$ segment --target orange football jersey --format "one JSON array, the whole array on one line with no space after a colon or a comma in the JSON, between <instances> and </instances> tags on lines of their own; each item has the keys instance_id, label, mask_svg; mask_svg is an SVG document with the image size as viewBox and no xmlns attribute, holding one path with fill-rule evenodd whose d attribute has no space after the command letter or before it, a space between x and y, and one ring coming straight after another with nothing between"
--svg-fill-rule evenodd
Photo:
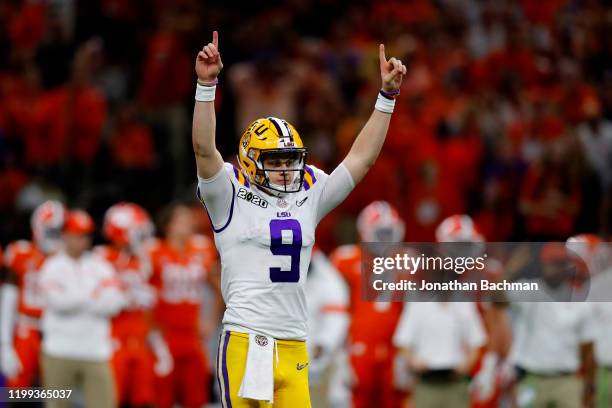
<instances>
[{"instance_id":1,"label":"orange football jersey","mask_svg":"<svg viewBox=\"0 0 612 408\"><path fill-rule=\"evenodd\" d=\"M36 318L40 317L42 313L43 301L42 293L39 282L39 274L41 267L46 257L38 247L29 241L21 240L12 243L6 248L4 256L4 266L16 274L19 291L19 295L18 312L25 315Z\"/></svg>"},{"instance_id":2,"label":"orange football jersey","mask_svg":"<svg viewBox=\"0 0 612 408\"><path fill-rule=\"evenodd\" d=\"M334 250L330 256L331 261L347 281L350 289L350 298L351 302L349 310L351 317L351 323L349 331L350 337L353 341L359 340L368 343L390 343L402 310L402 302L370 302L362 299L362 288L361 265L362 249L356 245L345 245Z\"/></svg>"},{"instance_id":3,"label":"orange football jersey","mask_svg":"<svg viewBox=\"0 0 612 408\"><path fill-rule=\"evenodd\" d=\"M137 256L128 254L115 247L109 246L100 246L95 249L96 253L104 258L114 266L121 283L122 287L128 298L128 305L117 315L113 318L112 325L113 335L120 338L135 337L144 339L148 333L149 329L149 320L147 315L154 303L155 299L152 287L149 286L150 270L145 262L141 261Z\"/></svg>"},{"instance_id":4,"label":"orange football jersey","mask_svg":"<svg viewBox=\"0 0 612 408\"><path fill-rule=\"evenodd\" d=\"M181 252L164 241L159 241L153 244L150 250L150 256L153 273L151 283L157 288L157 301L154 312L155 322L164 331L170 331L197 332L200 321L199 317L203 291L206 283L208 272L216 260L216 253L212 240L199 234L191 238L185 248Z\"/></svg>"}]
</instances>

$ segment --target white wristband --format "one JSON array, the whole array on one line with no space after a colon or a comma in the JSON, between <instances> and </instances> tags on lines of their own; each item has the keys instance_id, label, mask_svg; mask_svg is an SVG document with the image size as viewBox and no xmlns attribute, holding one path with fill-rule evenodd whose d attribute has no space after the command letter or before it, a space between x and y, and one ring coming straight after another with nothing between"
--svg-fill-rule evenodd
<instances>
[{"instance_id":1,"label":"white wristband","mask_svg":"<svg viewBox=\"0 0 612 408\"><path fill-rule=\"evenodd\" d=\"M212 86L205 86L198 84L196 86L195 100L199 102L210 102L215 100L216 85Z\"/></svg>"},{"instance_id":2,"label":"white wristband","mask_svg":"<svg viewBox=\"0 0 612 408\"><path fill-rule=\"evenodd\" d=\"M383 96L379 93L377 99L375 106L375 109L381 112L390 114L393 113L395 104L395 99L389 99Z\"/></svg>"}]
</instances>

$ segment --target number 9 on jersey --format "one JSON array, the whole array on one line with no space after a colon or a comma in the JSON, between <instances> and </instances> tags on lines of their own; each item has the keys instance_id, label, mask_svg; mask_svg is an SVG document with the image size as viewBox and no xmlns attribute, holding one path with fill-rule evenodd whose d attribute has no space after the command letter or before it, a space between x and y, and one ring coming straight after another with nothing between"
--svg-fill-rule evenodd
<instances>
[{"instance_id":1,"label":"number 9 on jersey","mask_svg":"<svg viewBox=\"0 0 612 408\"><path fill-rule=\"evenodd\" d=\"M300 259L302 244L302 234L301 227L298 221L294 219L275 219L270 221L270 232L271 240L270 249L273 255L280 256L291 256L291 270L283 270L279 267L270 267L270 277L271 281L277 283L298 282L300 278ZM291 243L283 243L282 234L283 231L291 231L292 237Z\"/></svg>"}]
</instances>

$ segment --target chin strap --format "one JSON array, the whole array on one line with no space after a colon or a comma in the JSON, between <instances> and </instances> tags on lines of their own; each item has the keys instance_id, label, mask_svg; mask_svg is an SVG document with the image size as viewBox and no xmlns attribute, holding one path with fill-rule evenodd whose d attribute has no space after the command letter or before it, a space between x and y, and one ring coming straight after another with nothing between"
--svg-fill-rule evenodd
<instances>
[{"instance_id":1,"label":"chin strap","mask_svg":"<svg viewBox=\"0 0 612 408\"><path fill-rule=\"evenodd\" d=\"M271 188L272 186L271 191L273 191L277 194L274 195L281 198L289 194L291 193L289 192L283 192L282 190L284 186L271 183L270 182Z\"/></svg>"},{"instance_id":2,"label":"chin strap","mask_svg":"<svg viewBox=\"0 0 612 408\"><path fill-rule=\"evenodd\" d=\"M258 184L254 184L259 190L269 195L279 198L284 198L290 193L286 193L274 190Z\"/></svg>"}]
</instances>

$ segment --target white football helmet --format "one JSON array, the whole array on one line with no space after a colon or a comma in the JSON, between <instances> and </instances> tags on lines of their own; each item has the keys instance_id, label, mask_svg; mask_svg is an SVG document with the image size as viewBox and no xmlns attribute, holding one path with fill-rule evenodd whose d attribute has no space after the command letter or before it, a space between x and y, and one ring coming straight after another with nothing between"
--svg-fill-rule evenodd
<instances>
[{"instance_id":1,"label":"white football helmet","mask_svg":"<svg viewBox=\"0 0 612 408\"><path fill-rule=\"evenodd\" d=\"M440 250L448 256L459 257L477 257L482 256L485 250L485 239L478 229L471 217L465 214L449 216L442 221L436 229L436 240L440 245Z\"/></svg>"},{"instance_id":2,"label":"white football helmet","mask_svg":"<svg viewBox=\"0 0 612 408\"><path fill-rule=\"evenodd\" d=\"M405 224L394 207L386 201L375 201L364 208L360 213L357 219L357 228L362 242L391 242L395 243L403 240L405 232Z\"/></svg>"},{"instance_id":3,"label":"white football helmet","mask_svg":"<svg viewBox=\"0 0 612 408\"><path fill-rule=\"evenodd\" d=\"M603 271L611 267L612 256L609 245L596 235L587 233L575 235L567 239L565 246L567 252L571 259L581 261L588 269L590 275L594 275Z\"/></svg>"},{"instance_id":4,"label":"white football helmet","mask_svg":"<svg viewBox=\"0 0 612 408\"><path fill-rule=\"evenodd\" d=\"M66 210L63 204L58 201L53 200L49 200L38 206L34 211L31 217L31 225L33 240L42 251L47 254L57 251L61 245L61 235L66 216Z\"/></svg>"},{"instance_id":5,"label":"white football helmet","mask_svg":"<svg viewBox=\"0 0 612 408\"><path fill-rule=\"evenodd\" d=\"M435 232L437 242L484 242L485 240L483 235L479 231L471 217L465 214L449 216L440 223Z\"/></svg>"}]
</instances>

